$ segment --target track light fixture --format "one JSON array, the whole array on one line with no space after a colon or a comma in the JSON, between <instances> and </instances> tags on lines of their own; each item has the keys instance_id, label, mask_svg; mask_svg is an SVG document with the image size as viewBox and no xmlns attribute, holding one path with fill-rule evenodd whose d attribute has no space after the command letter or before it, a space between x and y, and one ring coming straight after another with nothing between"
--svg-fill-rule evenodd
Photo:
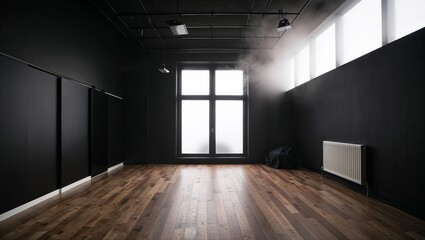
<instances>
[{"instance_id":1,"label":"track light fixture","mask_svg":"<svg viewBox=\"0 0 425 240\"><path fill-rule=\"evenodd\" d=\"M170 71L166 68L165 63L165 48L163 51L163 63L162 67L158 68L158 71L164 74L168 74L169 72Z\"/></svg>"},{"instance_id":2,"label":"track light fixture","mask_svg":"<svg viewBox=\"0 0 425 240\"><path fill-rule=\"evenodd\" d=\"M158 71L164 74L168 74L169 72L169 71L165 66L165 65L164 63L162 68L158 68Z\"/></svg>"},{"instance_id":3,"label":"track light fixture","mask_svg":"<svg viewBox=\"0 0 425 240\"><path fill-rule=\"evenodd\" d=\"M290 29L293 28L289 21L286 17L282 10L279 10L279 22L277 27L277 31L280 32L282 32Z\"/></svg>"},{"instance_id":4,"label":"track light fixture","mask_svg":"<svg viewBox=\"0 0 425 240\"><path fill-rule=\"evenodd\" d=\"M188 33L186 25L181 23L176 20L170 20L166 22L170 28L171 32L172 30L173 35L187 35Z\"/></svg>"}]
</instances>

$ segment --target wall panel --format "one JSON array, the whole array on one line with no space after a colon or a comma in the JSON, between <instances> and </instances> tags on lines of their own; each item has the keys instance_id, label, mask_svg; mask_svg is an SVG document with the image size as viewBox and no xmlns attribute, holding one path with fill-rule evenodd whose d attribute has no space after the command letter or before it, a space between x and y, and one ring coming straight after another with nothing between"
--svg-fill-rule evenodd
<instances>
[{"instance_id":1,"label":"wall panel","mask_svg":"<svg viewBox=\"0 0 425 240\"><path fill-rule=\"evenodd\" d=\"M116 99L118 98L108 97L108 167L110 167L123 162L123 120L124 122L123 115L123 105L122 100Z\"/></svg>"},{"instance_id":2,"label":"wall panel","mask_svg":"<svg viewBox=\"0 0 425 240\"><path fill-rule=\"evenodd\" d=\"M58 120L57 115L58 81L55 76L37 70L0 56L0 131L1 135L0 146L0 192L2 192L0 211L2 213L50 192L58 188L57 149L57 134Z\"/></svg>"},{"instance_id":3,"label":"wall panel","mask_svg":"<svg viewBox=\"0 0 425 240\"><path fill-rule=\"evenodd\" d=\"M61 116L62 122L62 136L61 177L62 185L63 187L90 175L89 170L89 140L90 134L89 130L90 122L90 113L89 109L90 105L89 92L88 88L74 83L67 80L62 80L62 118Z\"/></svg>"},{"instance_id":4,"label":"wall panel","mask_svg":"<svg viewBox=\"0 0 425 240\"><path fill-rule=\"evenodd\" d=\"M27 130L27 144L28 163L27 168L28 176L26 185L30 198L36 198L59 188L58 175L58 160L59 153L57 148L59 139L58 138L59 127L58 118L58 85L59 79L55 76L48 74L32 68L28 68L28 76L27 87L29 88L28 95L27 111L28 115Z\"/></svg>"},{"instance_id":5,"label":"wall panel","mask_svg":"<svg viewBox=\"0 0 425 240\"><path fill-rule=\"evenodd\" d=\"M108 96L101 92L91 89L91 143L90 142L91 149L91 156L90 160L91 162L90 166L91 176L94 176L106 171L108 163Z\"/></svg>"}]
</instances>

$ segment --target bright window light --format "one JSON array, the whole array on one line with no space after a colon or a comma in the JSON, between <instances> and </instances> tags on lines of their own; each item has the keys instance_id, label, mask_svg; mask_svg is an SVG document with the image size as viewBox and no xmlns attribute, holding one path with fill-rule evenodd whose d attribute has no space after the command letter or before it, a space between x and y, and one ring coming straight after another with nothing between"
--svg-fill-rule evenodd
<instances>
[{"instance_id":1,"label":"bright window light","mask_svg":"<svg viewBox=\"0 0 425 240\"><path fill-rule=\"evenodd\" d=\"M182 70L182 95L209 95L209 70Z\"/></svg>"},{"instance_id":2,"label":"bright window light","mask_svg":"<svg viewBox=\"0 0 425 240\"><path fill-rule=\"evenodd\" d=\"M290 88L296 87L295 86L295 61L293 57L289 62L288 70L289 76L288 75L289 79L289 81L290 85L289 83Z\"/></svg>"},{"instance_id":3,"label":"bright window light","mask_svg":"<svg viewBox=\"0 0 425 240\"><path fill-rule=\"evenodd\" d=\"M316 70L316 76L322 75L324 73L328 72L336 67L336 55L335 51L336 47L335 42L335 24L333 24L315 39L316 46L315 62Z\"/></svg>"},{"instance_id":4,"label":"bright window light","mask_svg":"<svg viewBox=\"0 0 425 240\"><path fill-rule=\"evenodd\" d=\"M181 104L182 123L181 134L182 139L181 140L182 149L181 150L183 154L205 154L209 153L209 100L183 100Z\"/></svg>"},{"instance_id":5,"label":"bright window light","mask_svg":"<svg viewBox=\"0 0 425 240\"><path fill-rule=\"evenodd\" d=\"M216 95L243 95L243 71L241 70L217 70L215 71L216 79L216 85L215 87Z\"/></svg>"},{"instance_id":6,"label":"bright window light","mask_svg":"<svg viewBox=\"0 0 425 240\"><path fill-rule=\"evenodd\" d=\"M229 154L242 154L243 152L243 100L217 100L216 103L216 153Z\"/></svg>"},{"instance_id":7,"label":"bright window light","mask_svg":"<svg viewBox=\"0 0 425 240\"><path fill-rule=\"evenodd\" d=\"M382 31L381 8L381 0L362 0L342 17L343 24L343 62L346 63L370 52L382 46Z\"/></svg>"},{"instance_id":8,"label":"bright window light","mask_svg":"<svg viewBox=\"0 0 425 240\"><path fill-rule=\"evenodd\" d=\"M398 39L415 31L425 27L425 0L394 0L394 31L395 39Z\"/></svg>"},{"instance_id":9,"label":"bright window light","mask_svg":"<svg viewBox=\"0 0 425 240\"><path fill-rule=\"evenodd\" d=\"M283 82L282 83L282 89L285 91L287 91L295 87L295 62L294 58L292 58L284 61L281 67L282 69Z\"/></svg>"},{"instance_id":10,"label":"bright window light","mask_svg":"<svg viewBox=\"0 0 425 240\"><path fill-rule=\"evenodd\" d=\"M309 59L309 55L310 49L308 44L307 46L298 53L296 57L295 68L296 66L296 84L297 86L302 84L310 80L310 69L309 65L310 65Z\"/></svg>"}]
</instances>

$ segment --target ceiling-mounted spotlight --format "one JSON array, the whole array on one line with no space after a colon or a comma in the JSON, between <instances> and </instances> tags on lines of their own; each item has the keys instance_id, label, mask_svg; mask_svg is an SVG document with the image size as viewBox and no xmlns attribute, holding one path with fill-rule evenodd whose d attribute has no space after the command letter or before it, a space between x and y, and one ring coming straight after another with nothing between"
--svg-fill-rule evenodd
<instances>
[{"instance_id":1,"label":"ceiling-mounted spotlight","mask_svg":"<svg viewBox=\"0 0 425 240\"><path fill-rule=\"evenodd\" d=\"M169 72L170 71L166 68L165 63L165 48L163 51L163 66L159 68L158 67L158 71L164 74L168 74Z\"/></svg>"},{"instance_id":2,"label":"ceiling-mounted spotlight","mask_svg":"<svg viewBox=\"0 0 425 240\"><path fill-rule=\"evenodd\" d=\"M188 33L186 25L181 23L176 20L168 20L167 23L171 30L174 36L175 35L187 35Z\"/></svg>"},{"instance_id":3,"label":"ceiling-mounted spotlight","mask_svg":"<svg viewBox=\"0 0 425 240\"><path fill-rule=\"evenodd\" d=\"M162 73L167 74L169 73L169 71L165 66L165 65L164 63L162 68L158 68L158 71Z\"/></svg>"},{"instance_id":4,"label":"ceiling-mounted spotlight","mask_svg":"<svg viewBox=\"0 0 425 240\"><path fill-rule=\"evenodd\" d=\"M293 28L289 21L284 14L282 10L279 10L279 15L281 19L280 19L277 27L277 31L280 32L288 30L292 28Z\"/></svg>"},{"instance_id":5,"label":"ceiling-mounted spotlight","mask_svg":"<svg viewBox=\"0 0 425 240\"><path fill-rule=\"evenodd\" d=\"M287 30L292 28L288 19L282 19L281 21L280 19L277 29L277 31L280 32Z\"/></svg>"}]
</instances>

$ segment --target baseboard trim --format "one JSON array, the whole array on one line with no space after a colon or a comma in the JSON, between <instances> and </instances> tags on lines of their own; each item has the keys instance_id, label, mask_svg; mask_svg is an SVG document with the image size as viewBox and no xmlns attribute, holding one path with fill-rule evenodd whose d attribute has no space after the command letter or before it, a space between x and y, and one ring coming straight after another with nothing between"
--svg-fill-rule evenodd
<instances>
[{"instance_id":1,"label":"baseboard trim","mask_svg":"<svg viewBox=\"0 0 425 240\"><path fill-rule=\"evenodd\" d=\"M123 163L120 163L111 167L109 167L107 171L110 172L115 170L123 166Z\"/></svg>"},{"instance_id":2,"label":"baseboard trim","mask_svg":"<svg viewBox=\"0 0 425 240\"><path fill-rule=\"evenodd\" d=\"M64 187L60 189L60 192L63 193L70 190L71 189L86 182L91 180L91 177L89 176L87 177L82 179L75 182Z\"/></svg>"},{"instance_id":3,"label":"baseboard trim","mask_svg":"<svg viewBox=\"0 0 425 240\"><path fill-rule=\"evenodd\" d=\"M44 201L50 198L60 194L60 190L58 189L56 190L51 192L38 198L31 201L13 209L0 215L0 222L21 212Z\"/></svg>"},{"instance_id":4,"label":"baseboard trim","mask_svg":"<svg viewBox=\"0 0 425 240\"><path fill-rule=\"evenodd\" d=\"M115 170L123 166L123 163L122 163L109 167L107 171L93 177L89 176L70 184L62 188L60 188L54 191L40 197L22 205L17 207L2 214L0 214L0 222L5 220L19 213L48 199L57 195L59 195L86 182L90 181L94 178L96 177Z\"/></svg>"}]
</instances>

